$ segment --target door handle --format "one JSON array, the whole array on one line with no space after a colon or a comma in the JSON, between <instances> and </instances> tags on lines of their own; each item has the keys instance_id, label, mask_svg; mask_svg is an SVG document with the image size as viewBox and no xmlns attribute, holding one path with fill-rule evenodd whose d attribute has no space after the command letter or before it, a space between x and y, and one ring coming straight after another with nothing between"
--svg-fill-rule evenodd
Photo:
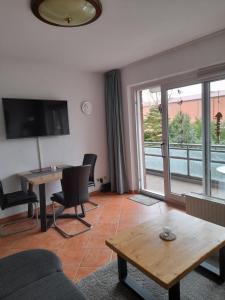
<instances>
[{"instance_id":1,"label":"door handle","mask_svg":"<svg viewBox=\"0 0 225 300\"><path fill-rule=\"evenodd\" d=\"M165 143L163 142L160 144L162 156L163 158L167 157L165 155L165 150L164 152L165 148L164 150Z\"/></svg>"}]
</instances>

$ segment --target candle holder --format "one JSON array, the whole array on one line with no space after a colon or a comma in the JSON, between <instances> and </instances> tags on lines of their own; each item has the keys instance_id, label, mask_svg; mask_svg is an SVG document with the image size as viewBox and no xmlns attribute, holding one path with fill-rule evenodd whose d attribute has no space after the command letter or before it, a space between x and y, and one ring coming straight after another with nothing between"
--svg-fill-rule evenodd
<instances>
[{"instance_id":1,"label":"candle holder","mask_svg":"<svg viewBox=\"0 0 225 300\"><path fill-rule=\"evenodd\" d=\"M159 235L160 238L165 241L172 241L176 239L176 234L172 232L171 228L166 226L162 228L164 229L163 230Z\"/></svg>"}]
</instances>

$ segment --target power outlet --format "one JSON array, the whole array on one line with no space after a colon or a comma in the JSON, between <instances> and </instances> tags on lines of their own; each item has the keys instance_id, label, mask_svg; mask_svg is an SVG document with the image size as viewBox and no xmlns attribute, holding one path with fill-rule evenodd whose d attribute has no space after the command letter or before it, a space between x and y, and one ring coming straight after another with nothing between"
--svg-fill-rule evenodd
<instances>
[{"instance_id":1,"label":"power outlet","mask_svg":"<svg viewBox=\"0 0 225 300\"><path fill-rule=\"evenodd\" d=\"M103 178L101 177L96 179L97 181L98 182L103 183L105 178L104 176Z\"/></svg>"},{"instance_id":2,"label":"power outlet","mask_svg":"<svg viewBox=\"0 0 225 300\"><path fill-rule=\"evenodd\" d=\"M99 179L100 183L103 183L103 178L101 178Z\"/></svg>"}]
</instances>

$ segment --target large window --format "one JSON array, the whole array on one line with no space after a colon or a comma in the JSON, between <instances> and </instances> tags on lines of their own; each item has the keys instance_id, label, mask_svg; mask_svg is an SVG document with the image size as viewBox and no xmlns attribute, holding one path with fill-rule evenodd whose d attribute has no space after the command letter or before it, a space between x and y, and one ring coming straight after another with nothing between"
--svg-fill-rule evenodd
<instances>
[{"instance_id":1,"label":"large window","mask_svg":"<svg viewBox=\"0 0 225 300\"><path fill-rule=\"evenodd\" d=\"M225 199L225 80L216 81L210 82L210 114L209 118L210 126L210 192L212 196L220 198Z\"/></svg>"},{"instance_id":2,"label":"large window","mask_svg":"<svg viewBox=\"0 0 225 300\"><path fill-rule=\"evenodd\" d=\"M169 161L169 173L171 193L181 194L188 191L203 193L202 178L203 178L202 143L202 84L194 84L196 85L191 85L168 90L167 92L168 118L168 143L169 153L168 157Z\"/></svg>"},{"instance_id":3,"label":"large window","mask_svg":"<svg viewBox=\"0 0 225 300\"><path fill-rule=\"evenodd\" d=\"M137 130L139 137L138 149L139 155L140 187L143 192L175 199L179 200L181 195L192 192L199 193L218 198L225 199L225 79L221 80L200 82L187 85L172 84L167 85L147 87L137 91Z\"/></svg>"}]
</instances>

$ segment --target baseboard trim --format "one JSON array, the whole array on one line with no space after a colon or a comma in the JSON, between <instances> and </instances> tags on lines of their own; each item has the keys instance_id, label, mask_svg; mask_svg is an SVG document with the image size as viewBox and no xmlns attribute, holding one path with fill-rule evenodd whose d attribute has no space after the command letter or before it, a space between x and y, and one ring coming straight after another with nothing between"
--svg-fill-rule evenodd
<instances>
[{"instance_id":1,"label":"baseboard trim","mask_svg":"<svg viewBox=\"0 0 225 300\"><path fill-rule=\"evenodd\" d=\"M175 200L171 199L165 199L165 203L167 203L167 204L172 206L180 210L185 211L185 203L179 202Z\"/></svg>"},{"instance_id":2,"label":"baseboard trim","mask_svg":"<svg viewBox=\"0 0 225 300\"><path fill-rule=\"evenodd\" d=\"M1 218L0 220L0 224L9 223L7 222L12 222L17 219L20 218L25 218L27 215L27 211L23 211L25 212L22 212L6 217Z\"/></svg>"},{"instance_id":3,"label":"baseboard trim","mask_svg":"<svg viewBox=\"0 0 225 300\"><path fill-rule=\"evenodd\" d=\"M97 189L97 191L90 192L89 194L90 196L94 196L102 194L99 189L98 191Z\"/></svg>"},{"instance_id":4,"label":"baseboard trim","mask_svg":"<svg viewBox=\"0 0 225 300\"><path fill-rule=\"evenodd\" d=\"M140 191L138 190L129 190L128 194L140 194Z\"/></svg>"}]
</instances>

